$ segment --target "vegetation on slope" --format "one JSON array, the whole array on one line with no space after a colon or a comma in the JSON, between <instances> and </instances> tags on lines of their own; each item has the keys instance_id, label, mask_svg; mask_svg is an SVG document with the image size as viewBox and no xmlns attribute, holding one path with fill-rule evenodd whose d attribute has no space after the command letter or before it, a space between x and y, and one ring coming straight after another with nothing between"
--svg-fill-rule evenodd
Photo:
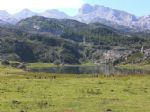
<instances>
[{"instance_id":1,"label":"vegetation on slope","mask_svg":"<svg viewBox=\"0 0 150 112\"><path fill-rule=\"evenodd\" d=\"M120 58L124 58L125 53L127 56L134 51L140 51L142 45L146 49L150 48L150 38L142 33L139 36L138 33L126 33L104 25L96 23L88 24L81 23L77 21L73 20L64 20L66 19L61 20L44 18L45 17L33 16L35 17L28 18L19 22L16 26L0 26L0 59L4 59L21 61L26 62L39 62L54 63L58 61L62 63L69 64L80 64L86 62L99 63L99 62L103 63L106 62L110 63L119 62ZM106 57L105 54L110 55L109 57ZM105 57L107 59L105 62Z\"/></svg>"}]
</instances>

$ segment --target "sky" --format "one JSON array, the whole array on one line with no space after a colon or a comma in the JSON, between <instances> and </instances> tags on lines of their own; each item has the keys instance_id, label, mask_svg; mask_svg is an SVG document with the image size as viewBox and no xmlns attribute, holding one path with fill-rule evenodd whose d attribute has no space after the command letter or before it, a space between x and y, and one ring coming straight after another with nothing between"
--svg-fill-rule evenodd
<instances>
[{"instance_id":1,"label":"sky","mask_svg":"<svg viewBox=\"0 0 150 112\"><path fill-rule=\"evenodd\" d=\"M18 12L23 9L26 8L27 8L35 12L40 12L44 11L48 9L58 9L65 12L66 13L72 16L76 14L77 14L78 10L83 4L88 3L94 5L96 4L101 5L115 9L123 10L133 14L137 16L139 16L150 15L150 0L0 0L0 10L5 10L12 14Z\"/></svg>"}]
</instances>

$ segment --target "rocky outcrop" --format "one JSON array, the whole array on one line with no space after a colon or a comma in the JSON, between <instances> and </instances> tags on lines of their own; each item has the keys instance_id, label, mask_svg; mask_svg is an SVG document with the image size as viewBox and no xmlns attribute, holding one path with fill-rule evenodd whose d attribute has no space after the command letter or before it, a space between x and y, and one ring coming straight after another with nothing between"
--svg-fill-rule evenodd
<instances>
[{"instance_id":1,"label":"rocky outcrop","mask_svg":"<svg viewBox=\"0 0 150 112\"><path fill-rule=\"evenodd\" d=\"M82 21L88 23L93 22L95 21L96 23L96 18L99 19L97 18L101 19L105 19L106 21L110 21L117 24L121 25L128 26L132 24L132 22L137 21L137 17L133 15L123 11L117 10L102 6L97 5L93 6L89 5L90 4L85 4L85 6L84 4L80 10L79 9L79 14L76 16L75 17L77 20Z\"/></svg>"},{"instance_id":2,"label":"rocky outcrop","mask_svg":"<svg viewBox=\"0 0 150 112\"><path fill-rule=\"evenodd\" d=\"M150 49L145 49L144 52L144 56L146 57L150 57Z\"/></svg>"},{"instance_id":3,"label":"rocky outcrop","mask_svg":"<svg viewBox=\"0 0 150 112\"><path fill-rule=\"evenodd\" d=\"M78 21L87 23L96 22L111 26L115 26L114 27L118 25L124 26L135 29L138 31L141 30L145 30L150 29L150 16L148 16L138 17L132 14L128 13L124 11L114 9L107 7L96 5L93 6L89 4L84 4L79 10L78 14L73 18L77 20L78 20Z\"/></svg>"}]
</instances>

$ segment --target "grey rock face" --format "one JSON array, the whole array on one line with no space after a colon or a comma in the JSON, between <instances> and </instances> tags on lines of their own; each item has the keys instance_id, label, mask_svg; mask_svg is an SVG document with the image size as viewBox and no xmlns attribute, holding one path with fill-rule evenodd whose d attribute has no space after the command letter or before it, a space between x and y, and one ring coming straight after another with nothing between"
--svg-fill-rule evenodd
<instances>
[{"instance_id":1,"label":"grey rock face","mask_svg":"<svg viewBox=\"0 0 150 112\"><path fill-rule=\"evenodd\" d=\"M102 6L97 5L93 6L89 5L90 4L86 4L84 5L83 5L81 9L80 8L79 12L77 16L75 16L75 19L79 20L79 21L88 23L93 22L103 22L105 20L105 21L109 21L115 24L124 25L124 26L128 26L132 25L132 23L137 21L138 19L137 17L133 15L126 12L117 10ZM102 19L103 21L101 21Z\"/></svg>"},{"instance_id":2,"label":"grey rock face","mask_svg":"<svg viewBox=\"0 0 150 112\"><path fill-rule=\"evenodd\" d=\"M92 23L96 22L101 23L107 25L114 26L119 25L129 27L129 28L133 28L137 30L149 30L150 28L150 16L136 17L135 15L128 13L127 12L114 9L112 9L107 7L96 5L94 6L87 4L83 5L79 10L79 13L73 18L81 22L88 23Z\"/></svg>"},{"instance_id":3,"label":"grey rock face","mask_svg":"<svg viewBox=\"0 0 150 112\"><path fill-rule=\"evenodd\" d=\"M140 17L137 23L135 23L135 26L139 29L145 30L150 29L150 15L148 16L146 16Z\"/></svg>"}]
</instances>

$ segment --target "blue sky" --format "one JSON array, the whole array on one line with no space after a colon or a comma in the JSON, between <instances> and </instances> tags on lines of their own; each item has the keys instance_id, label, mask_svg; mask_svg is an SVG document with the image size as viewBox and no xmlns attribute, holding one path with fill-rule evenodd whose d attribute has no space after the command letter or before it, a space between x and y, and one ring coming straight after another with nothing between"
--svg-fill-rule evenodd
<instances>
[{"instance_id":1,"label":"blue sky","mask_svg":"<svg viewBox=\"0 0 150 112\"><path fill-rule=\"evenodd\" d=\"M12 14L17 12L25 8L27 8L33 11L37 12L41 12L48 9L59 9L67 13L68 14L73 16L74 15L78 12L78 10L83 4L88 3L93 5L96 4L101 5L112 8L126 11L133 14L138 15L136 16L150 15L150 0L0 0L0 10L5 10Z\"/></svg>"}]
</instances>

